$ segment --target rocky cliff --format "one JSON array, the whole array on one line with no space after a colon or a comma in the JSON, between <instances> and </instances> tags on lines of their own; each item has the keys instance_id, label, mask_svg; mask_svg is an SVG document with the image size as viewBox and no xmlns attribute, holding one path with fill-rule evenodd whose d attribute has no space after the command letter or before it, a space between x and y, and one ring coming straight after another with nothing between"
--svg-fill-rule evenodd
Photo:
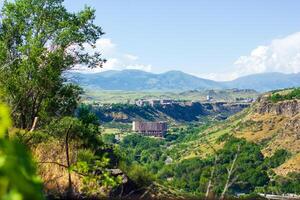
<instances>
[{"instance_id":1,"label":"rocky cliff","mask_svg":"<svg viewBox=\"0 0 300 200\"><path fill-rule=\"evenodd\" d=\"M300 100L292 100L282 101L275 103L270 102L267 97L262 97L258 99L256 107L254 110L258 113L261 114L269 114L280 115L290 117L292 117L300 113Z\"/></svg>"},{"instance_id":2,"label":"rocky cliff","mask_svg":"<svg viewBox=\"0 0 300 200\"><path fill-rule=\"evenodd\" d=\"M160 120L176 122L193 122L200 121L204 120L208 118L218 120L223 120L236 113L241 111L246 108L250 106L250 104L242 103L228 103L224 102L212 103L203 103L195 102L193 103L177 103L165 105L147 106L141 107L134 105L127 104L123 104L113 105L105 107L94 107L95 112L103 122L108 122L113 121L118 122L129 123L137 119L141 120L152 121L156 121Z\"/></svg>"}]
</instances>

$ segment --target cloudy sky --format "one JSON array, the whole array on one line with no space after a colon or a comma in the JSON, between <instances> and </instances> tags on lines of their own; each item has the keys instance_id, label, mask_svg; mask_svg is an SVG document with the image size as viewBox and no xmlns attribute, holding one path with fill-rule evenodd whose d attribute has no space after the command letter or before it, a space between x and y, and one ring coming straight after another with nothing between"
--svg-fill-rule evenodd
<instances>
[{"instance_id":1,"label":"cloudy sky","mask_svg":"<svg viewBox=\"0 0 300 200\"><path fill-rule=\"evenodd\" d=\"M171 70L179 70L202 77L217 80L229 80L241 76L255 73L272 72L296 73L300 71L300 0L253 0L249 1L229 0L126 0L83 0L79 1L65 0L65 4L70 11L77 11L88 5L95 8L97 17L95 23L101 26L106 33L97 43L97 49L102 51L104 56L108 61L105 65L103 70L118 69L139 69L155 73L159 73Z\"/></svg>"}]
</instances>

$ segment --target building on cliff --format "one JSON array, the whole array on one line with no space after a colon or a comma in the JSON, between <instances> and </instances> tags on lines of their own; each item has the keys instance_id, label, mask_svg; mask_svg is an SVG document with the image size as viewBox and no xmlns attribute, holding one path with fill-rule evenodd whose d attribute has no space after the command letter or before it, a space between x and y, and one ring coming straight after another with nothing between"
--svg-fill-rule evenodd
<instances>
[{"instance_id":1,"label":"building on cliff","mask_svg":"<svg viewBox=\"0 0 300 200\"><path fill-rule=\"evenodd\" d=\"M163 137L166 134L167 130L167 122L160 121L158 122L149 122L137 121L133 121L132 124L132 129L133 131L144 135L147 136Z\"/></svg>"}]
</instances>

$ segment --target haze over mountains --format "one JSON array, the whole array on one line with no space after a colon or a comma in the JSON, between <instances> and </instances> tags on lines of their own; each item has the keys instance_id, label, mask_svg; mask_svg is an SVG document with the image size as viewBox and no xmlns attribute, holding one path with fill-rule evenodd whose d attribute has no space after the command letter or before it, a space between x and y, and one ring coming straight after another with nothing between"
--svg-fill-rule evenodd
<instances>
[{"instance_id":1,"label":"haze over mountains","mask_svg":"<svg viewBox=\"0 0 300 200\"><path fill-rule=\"evenodd\" d=\"M121 71L113 70L103 72L87 74L76 72L70 72L66 74L67 79L72 82L79 84L84 87L93 89L112 90L135 91L179 91L201 89L226 89L230 88L247 89L253 89L261 92L278 89L294 87L300 87L300 73L295 74L271 73L255 74L238 78L232 81L220 82L197 77L180 71L170 71L165 73L157 74L147 72L139 70L125 70Z\"/></svg>"}]
</instances>

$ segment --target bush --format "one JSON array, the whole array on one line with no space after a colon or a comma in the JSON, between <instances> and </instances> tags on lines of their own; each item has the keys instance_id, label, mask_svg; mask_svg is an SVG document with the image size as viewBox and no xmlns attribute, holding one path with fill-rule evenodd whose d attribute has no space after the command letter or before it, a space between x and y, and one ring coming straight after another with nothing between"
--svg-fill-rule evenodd
<instances>
[{"instance_id":1,"label":"bush","mask_svg":"<svg viewBox=\"0 0 300 200\"><path fill-rule=\"evenodd\" d=\"M150 173L149 172L148 170L140 165L136 164L134 164L124 169L129 178L135 182L139 187L143 187L148 186L153 183L153 182L155 179L154 175Z\"/></svg>"},{"instance_id":2,"label":"bush","mask_svg":"<svg viewBox=\"0 0 300 200\"><path fill-rule=\"evenodd\" d=\"M289 158L291 154L286 150L282 149L277 150L271 157L265 159L265 163L266 167L271 168L275 168L279 166L285 162L287 158Z\"/></svg>"},{"instance_id":3,"label":"bush","mask_svg":"<svg viewBox=\"0 0 300 200\"><path fill-rule=\"evenodd\" d=\"M300 99L300 88L295 88L297 89L293 89L292 91L285 95L282 95L278 93L272 94L268 99L272 102L274 103L285 100Z\"/></svg>"}]
</instances>

